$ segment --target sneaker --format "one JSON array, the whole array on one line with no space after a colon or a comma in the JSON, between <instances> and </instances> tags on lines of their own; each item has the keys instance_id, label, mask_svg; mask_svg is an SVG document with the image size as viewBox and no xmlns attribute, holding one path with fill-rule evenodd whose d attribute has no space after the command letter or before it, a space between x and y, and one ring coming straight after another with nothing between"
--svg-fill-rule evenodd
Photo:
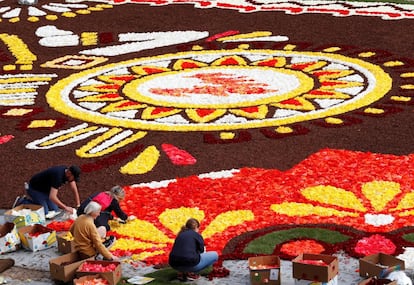
<instances>
[{"instance_id":1,"label":"sneaker","mask_svg":"<svg viewBox=\"0 0 414 285\"><path fill-rule=\"evenodd\" d=\"M109 236L107 237L106 237L105 241L103 241L104 246L109 249L112 246L116 239L114 236Z\"/></svg>"},{"instance_id":2,"label":"sneaker","mask_svg":"<svg viewBox=\"0 0 414 285\"><path fill-rule=\"evenodd\" d=\"M45 215L46 219L52 219L61 214L63 212L59 211L49 211L48 214Z\"/></svg>"},{"instance_id":3,"label":"sneaker","mask_svg":"<svg viewBox=\"0 0 414 285\"><path fill-rule=\"evenodd\" d=\"M187 280L192 281L198 280L200 277L201 276L195 273L189 272L186 277L187 277Z\"/></svg>"},{"instance_id":4,"label":"sneaker","mask_svg":"<svg viewBox=\"0 0 414 285\"><path fill-rule=\"evenodd\" d=\"M187 275L183 272L178 272L177 275L177 279L181 282L186 282L187 280Z\"/></svg>"}]
</instances>

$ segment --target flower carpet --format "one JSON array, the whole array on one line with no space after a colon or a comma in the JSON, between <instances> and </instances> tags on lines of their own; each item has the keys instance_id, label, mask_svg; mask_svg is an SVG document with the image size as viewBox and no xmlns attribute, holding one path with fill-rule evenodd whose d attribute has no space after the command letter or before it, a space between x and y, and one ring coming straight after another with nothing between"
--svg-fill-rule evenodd
<instances>
[{"instance_id":1,"label":"flower carpet","mask_svg":"<svg viewBox=\"0 0 414 285\"><path fill-rule=\"evenodd\" d=\"M138 218L125 224L112 223L111 233L118 238L111 249L116 255L151 264L165 263L176 234L189 217L198 218L208 249L218 251L222 259L245 259L256 254L276 254L289 261L305 248L307 252L332 254L340 249L356 258L380 251L397 256L414 243L414 167L412 127L413 118L414 60L410 26L414 16L411 2L275 1L220 0L216 1L181 0L125 1L58 1L25 6L15 1L0 1L0 144L3 174L0 201L3 208L9 208L17 195L23 194L23 184L36 172L53 165L78 164L82 170L79 188L82 200L95 191L106 190L117 184L124 186L126 197L121 208ZM64 186L58 193L69 206L74 201ZM58 230L67 229L71 224L67 221L48 224Z\"/></svg>"}]
</instances>

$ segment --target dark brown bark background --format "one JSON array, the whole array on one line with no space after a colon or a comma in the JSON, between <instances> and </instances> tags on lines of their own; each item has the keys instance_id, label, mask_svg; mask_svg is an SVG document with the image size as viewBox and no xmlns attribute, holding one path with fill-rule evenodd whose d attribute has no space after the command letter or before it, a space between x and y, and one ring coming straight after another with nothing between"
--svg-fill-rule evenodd
<instances>
[{"instance_id":1,"label":"dark brown bark background","mask_svg":"<svg viewBox=\"0 0 414 285\"><path fill-rule=\"evenodd\" d=\"M42 86L32 108L42 108L42 112L27 118L0 117L0 135L14 135L11 141L0 145L1 162L0 171L0 208L10 208L16 195L23 193L23 184L35 173L53 165L76 164L83 168L91 164L98 164L127 150L134 151L127 156L111 162L106 168L82 173L79 187L82 198L95 191L109 188L116 184L124 185L168 179L227 169L246 167L288 169L313 153L324 148L343 149L400 155L412 153L414 149L412 128L414 117L412 103L391 106L400 108L397 112L383 116L366 116L354 111L346 115L361 119L361 123L333 128L324 127L317 124L320 120L300 123L311 131L306 134L277 139L266 138L258 129L245 130L253 137L246 142L223 144L210 144L203 141L204 132L161 132L152 131L143 139L105 157L92 159L76 157L75 150L86 142L82 141L65 146L46 150L30 150L25 148L26 144L58 130L47 129L22 129L25 120L59 118L67 121L60 129L67 129L82 122L59 113L48 107L44 95L50 86L62 78L77 71L70 70L40 68L41 63L66 55L75 54L86 47L47 48L40 45L34 31L42 25L54 25L63 30L69 30L78 35L84 32L114 33L168 31L184 30L207 31L212 35L230 30L237 30L243 33L258 31L270 31L275 35L289 36L289 43L295 43L310 51L330 46L346 46L351 51L380 51L391 60L403 59L414 62L413 20L383 20L377 17L337 17L327 14L288 15L282 12L240 13L234 10L210 9L197 9L190 5L173 5L153 7L147 5L125 4L88 15L79 15L74 19L61 17L56 21L49 21L43 18L34 23L22 20L18 23L0 22L0 33L14 34L19 36L37 57L32 70L26 73L55 73L59 76L53 79L50 85ZM139 146L157 145L168 143L186 150L197 159L197 163L190 166L175 166L162 154L159 162L153 170L146 174L128 176L120 173L119 168L138 155ZM146 56L177 52L184 45L175 45L112 57L105 64ZM388 106L390 96L401 94L400 86L405 80L391 70L386 69L393 79L393 86L388 95L376 103ZM4 44L0 48L0 52L7 57L0 65L13 64L13 56ZM62 191L63 200L71 203L70 193ZM17 2L5 1L9 6L18 7ZM206 45L205 40L188 44ZM403 68L414 71L414 63ZM0 113L11 107L0 105ZM225 48L224 44L216 43L218 47Z\"/></svg>"}]
</instances>

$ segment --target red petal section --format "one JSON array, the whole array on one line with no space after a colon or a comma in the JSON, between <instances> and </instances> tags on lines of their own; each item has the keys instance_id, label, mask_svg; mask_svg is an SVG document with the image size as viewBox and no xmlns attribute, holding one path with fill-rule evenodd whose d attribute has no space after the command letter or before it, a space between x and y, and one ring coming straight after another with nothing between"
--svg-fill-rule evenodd
<instances>
[{"instance_id":1,"label":"red petal section","mask_svg":"<svg viewBox=\"0 0 414 285\"><path fill-rule=\"evenodd\" d=\"M196 163L196 159L190 154L186 151L178 148L170 144L162 144L162 148L174 165L191 165Z\"/></svg>"}]
</instances>

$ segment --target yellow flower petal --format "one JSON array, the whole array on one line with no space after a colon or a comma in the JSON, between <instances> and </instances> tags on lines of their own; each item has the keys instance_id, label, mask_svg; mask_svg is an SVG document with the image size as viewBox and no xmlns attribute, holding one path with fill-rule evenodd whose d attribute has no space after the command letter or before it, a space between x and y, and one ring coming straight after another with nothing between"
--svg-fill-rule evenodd
<instances>
[{"instance_id":1,"label":"yellow flower petal","mask_svg":"<svg viewBox=\"0 0 414 285\"><path fill-rule=\"evenodd\" d=\"M219 214L205 229L202 234L204 238L208 238L212 236L217 233L221 233L231 226L235 226L243 223L247 221L252 221L254 218L254 213L250 210L238 210L236 211L230 211L223 213Z\"/></svg>"},{"instance_id":2,"label":"yellow flower petal","mask_svg":"<svg viewBox=\"0 0 414 285\"><path fill-rule=\"evenodd\" d=\"M200 210L197 208L192 208L180 207L182 208L171 209L167 209L162 213L161 213L159 217L159 221L167 228L171 230L176 235L184 225L189 218L195 218L200 222L204 219L205 215L204 216L204 211Z\"/></svg>"},{"instance_id":3,"label":"yellow flower petal","mask_svg":"<svg viewBox=\"0 0 414 285\"><path fill-rule=\"evenodd\" d=\"M162 248L166 247L166 243L158 244L150 243L146 242L138 241L131 239L120 238L115 240L115 242L111 248L111 250L119 250L117 249L124 250L134 250L139 249L146 250L144 249Z\"/></svg>"},{"instance_id":4,"label":"yellow flower petal","mask_svg":"<svg viewBox=\"0 0 414 285\"><path fill-rule=\"evenodd\" d=\"M351 192L343 189L330 186L323 186L319 186L309 187L302 190L302 194L308 199L312 201L317 201L321 203L334 205L359 211L367 211L362 204L355 195Z\"/></svg>"},{"instance_id":5,"label":"yellow flower petal","mask_svg":"<svg viewBox=\"0 0 414 285\"><path fill-rule=\"evenodd\" d=\"M299 217L315 215L320 216L328 216L347 217L345 216L357 217L359 214L350 212L343 211L339 211L334 209L318 206L314 206L310 204L300 203L288 202L280 204L274 204L270 206L272 210L279 214L284 214L290 216L297 216Z\"/></svg>"},{"instance_id":6,"label":"yellow flower petal","mask_svg":"<svg viewBox=\"0 0 414 285\"><path fill-rule=\"evenodd\" d=\"M158 229L151 223L143 220L136 219L116 228L111 229L115 232L122 235L128 236L134 238L138 238L142 240L160 243L167 243L174 242Z\"/></svg>"},{"instance_id":7,"label":"yellow flower petal","mask_svg":"<svg viewBox=\"0 0 414 285\"><path fill-rule=\"evenodd\" d=\"M371 203L375 210L379 211L383 210L386 205L399 193L401 192L399 183L388 181L374 181L366 183L362 186L362 192Z\"/></svg>"}]
</instances>

